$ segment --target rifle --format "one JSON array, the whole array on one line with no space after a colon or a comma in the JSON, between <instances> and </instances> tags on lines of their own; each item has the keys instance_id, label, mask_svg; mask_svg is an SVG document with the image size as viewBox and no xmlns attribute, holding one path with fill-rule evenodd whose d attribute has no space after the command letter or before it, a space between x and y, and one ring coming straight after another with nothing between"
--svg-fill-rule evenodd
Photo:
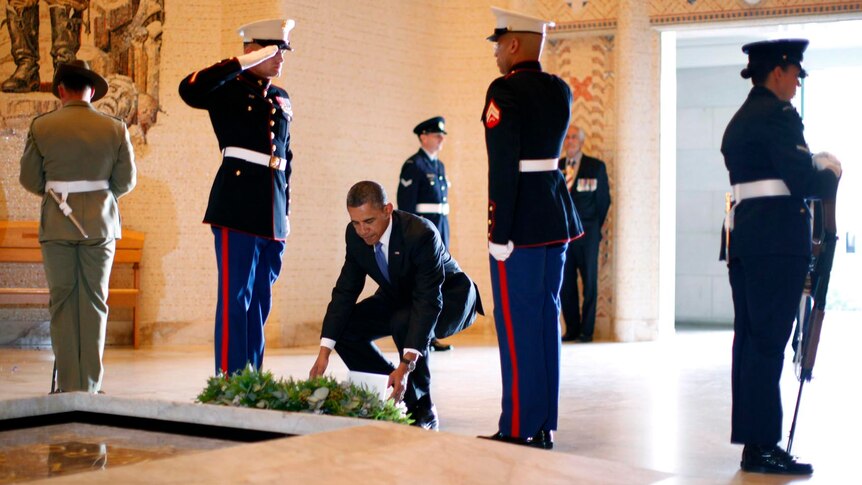
<instances>
[{"instance_id":1,"label":"rifle","mask_svg":"<svg viewBox=\"0 0 862 485\"><path fill-rule=\"evenodd\" d=\"M811 380L817 353L825 311L827 291L837 242L837 233L835 213L836 201L832 198L821 200L821 219L823 227L822 234L819 241L815 240L814 263L809 275L811 279L813 306L810 311L804 311L801 320L802 326L799 345L801 352L801 360L798 378L800 383L786 452L790 454L793 441L804 383Z\"/></svg>"}]
</instances>

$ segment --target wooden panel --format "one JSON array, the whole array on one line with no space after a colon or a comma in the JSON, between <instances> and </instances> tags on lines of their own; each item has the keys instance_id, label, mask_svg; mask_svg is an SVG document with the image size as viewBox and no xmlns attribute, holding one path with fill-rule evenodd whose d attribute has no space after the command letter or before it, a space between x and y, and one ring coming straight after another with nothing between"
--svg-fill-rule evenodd
<instances>
[{"instance_id":1,"label":"wooden panel","mask_svg":"<svg viewBox=\"0 0 862 485\"><path fill-rule=\"evenodd\" d=\"M38 233L38 221L0 221L0 247L5 249L8 248L39 248ZM145 233L128 229L122 230L123 238L116 241L118 251L122 249L139 250L143 248L145 237Z\"/></svg>"},{"instance_id":2,"label":"wooden panel","mask_svg":"<svg viewBox=\"0 0 862 485\"><path fill-rule=\"evenodd\" d=\"M108 306L131 307L136 306L139 294L139 290L135 289L128 289L125 288L121 289L109 289Z\"/></svg>"},{"instance_id":3,"label":"wooden panel","mask_svg":"<svg viewBox=\"0 0 862 485\"><path fill-rule=\"evenodd\" d=\"M35 304L44 305L49 303L49 290L46 288L0 288L0 304L12 305L15 304Z\"/></svg>"},{"instance_id":4,"label":"wooden panel","mask_svg":"<svg viewBox=\"0 0 862 485\"><path fill-rule=\"evenodd\" d=\"M29 263L42 263L42 257L41 250L38 246L34 250L33 248L7 247L0 247L0 262Z\"/></svg>"},{"instance_id":5,"label":"wooden panel","mask_svg":"<svg viewBox=\"0 0 862 485\"><path fill-rule=\"evenodd\" d=\"M34 304L45 305L49 303L49 290L46 288L0 288L0 304L5 305L28 304ZM114 288L109 289L108 306L131 307L136 306L139 293L138 289Z\"/></svg>"}]
</instances>

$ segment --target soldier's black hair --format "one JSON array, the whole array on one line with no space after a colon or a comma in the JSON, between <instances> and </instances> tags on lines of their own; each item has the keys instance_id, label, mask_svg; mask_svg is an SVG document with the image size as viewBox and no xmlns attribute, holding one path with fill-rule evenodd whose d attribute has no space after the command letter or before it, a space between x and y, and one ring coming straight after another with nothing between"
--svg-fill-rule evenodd
<instances>
[{"instance_id":1,"label":"soldier's black hair","mask_svg":"<svg viewBox=\"0 0 862 485\"><path fill-rule=\"evenodd\" d=\"M388 202L387 196L383 187L375 181L362 181L353 185L348 192L346 202L348 207L354 208L359 207L367 203L371 203L376 208L383 208Z\"/></svg>"},{"instance_id":2,"label":"soldier's black hair","mask_svg":"<svg viewBox=\"0 0 862 485\"><path fill-rule=\"evenodd\" d=\"M801 68L798 63L791 61L781 61L767 62L762 61L758 62L749 62L747 66L740 73L741 77L745 79L751 79L753 85L758 86L765 84L768 77L775 67L779 67L783 70L786 70L789 66L794 65ZM806 75L803 69L800 77L805 77Z\"/></svg>"},{"instance_id":3,"label":"soldier's black hair","mask_svg":"<svg viewBox=\"0 0 862 485\"><path fill-rule=\"evenodd\" d=\"M79 93L83 91L85 87L94 88L94 83L86 77L74 74L66 74L60 83L68 90L74 92Z\"/></svg>"}]
</instances>

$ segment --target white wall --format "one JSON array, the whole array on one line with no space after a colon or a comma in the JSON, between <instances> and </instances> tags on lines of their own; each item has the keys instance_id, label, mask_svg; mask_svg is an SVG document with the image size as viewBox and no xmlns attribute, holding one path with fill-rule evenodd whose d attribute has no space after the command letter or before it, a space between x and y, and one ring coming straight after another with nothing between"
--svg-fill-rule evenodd
<instances>
[{"instance_id":1,"label":"white wall","mask_svg":"<svg viewBox=\"0 0 862 485\"><path fill-rule=\"evenodd\" d=\"M733 309L726 265L718 260L725 194L730 188L720 149L724 129L747 95L751 84L739 76L740 66L722 66L724 67L677 69L677 168L676 283L676 321L688 323L732 323Z\"/></svg>"}]
</instances>

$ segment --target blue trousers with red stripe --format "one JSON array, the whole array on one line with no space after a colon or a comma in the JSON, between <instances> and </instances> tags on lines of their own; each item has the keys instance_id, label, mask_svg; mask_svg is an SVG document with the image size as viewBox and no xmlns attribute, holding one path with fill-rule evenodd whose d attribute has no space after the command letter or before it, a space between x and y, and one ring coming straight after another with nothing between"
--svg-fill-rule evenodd
<instances>
[{"instance_id":1,"label":"blue trousers with red stripe","mask_svg":"<svg viewBox=\"0 0 862 485\"><path fill-rule=\"evenodd\" d=\"M561 349L559 315L560 311L560 292L567 245L547 246L532 248L516 248L504 263L490 258L492 288L494 300L494 314L500 352L503 395L499 431L505 435L525 438L535 436L540 430L551 431L557 428L560 373L560 353Z\"/></svg>"},{"instance_id":2,"label":"blue trousers with red stripe","mask_svg":"<svg viewBox=\"0 0 862 485\"><path fill-rule=\"evenodd\" d=\"M272 306L272 286L278 278L282 265L282 258L285 242L255 236L221 227L212 226L218 270L218 295L215 322L215 373L231 374L246 367L249 363L258 369L262 366L265 345L264 326Z\"/></svg>"}]
</instances>

